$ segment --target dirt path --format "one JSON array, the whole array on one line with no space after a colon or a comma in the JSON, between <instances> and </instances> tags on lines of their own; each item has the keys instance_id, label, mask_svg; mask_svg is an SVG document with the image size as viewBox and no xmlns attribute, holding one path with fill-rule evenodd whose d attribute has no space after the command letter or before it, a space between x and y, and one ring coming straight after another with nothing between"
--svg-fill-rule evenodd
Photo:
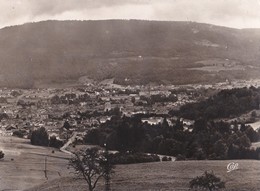
<instances>
[{"instance_id":1,"label":"dirt path","mask_svg":"<svg viewBox=\"0 0 260 191\"><path fill-rule=\"evenodd\" d=\"M73 153L65 149L68 147L68 146L74 142L77 135L77 132L73 132L73 134L69 139L63 146L63 147L60 148L60 151L66 153L70 155L73 155Z\"/></svg>"}]
</instances>

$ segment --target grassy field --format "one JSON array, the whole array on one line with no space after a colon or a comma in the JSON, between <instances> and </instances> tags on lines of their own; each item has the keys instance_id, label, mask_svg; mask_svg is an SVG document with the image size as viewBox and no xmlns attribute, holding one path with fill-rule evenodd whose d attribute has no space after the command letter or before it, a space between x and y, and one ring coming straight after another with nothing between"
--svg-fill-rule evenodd
<instances>
[{"instance_id":1,"label":"grassy field","mask_svg":"<svg viewBox=\"0 0 260 191\"><path fill-rule=\"evenodd\" d=\"M30 145L29 140L12 137L8 137L0 136L0 150L4 151L5 155L4 159L0 160L0 190L23 190L43 183L49 180L51 180L65 176L68 176L67 163L67 159L69 156L57 150L52 154L53 149L44 147L34 146ZM45 168L45 159L46 161L46 165L47 173L44 172Z\"/></svg>"},{"instance_id":2,"label":"grassy field","mask_svg":"<svg viewBox=\"0 0 260 191\"><path fill-rule=\"evenodd\" d=\"M140 164L126 165L118 165L111 184L112 189L121 191L130 190L141 190L139 191L148 190L189 190L189 181L194 177L202 174L206 170L213 170L217 176L221 177L226 183L226 190L239 191L245 191L252 190L256 191L260 190L260 173L259 169L260 161L239 160L237 161L188 161L166 162ZM44 190L57 191L82 190L86 190L86 186L83 181L74 180L68 176L67 178L63 178L53 181L47 183L29 190L29 191ZM226 167L229 162L239 162L239 169L228 173ZM96 190L103 190L103 186L101 182Z\"/></svg>"},{"instance_id":3,"label":"grassy field","mask_svg":"<svg viewBox=\"0 0 260 191\"><path fill-rule=\"evenodd\" d=\"M146 163L142 164L122 165L117 165L113 176L111 185L112 189L121 191L130 190L188 190L189 182L192 178L202 174L206 170L213 170L216 175L222 178L226 183L226 190L240 191L253 190L257 191L260 190L260 161L250 160L239 160L235 161L188 161L166 162ZM5 190L50 191L76 191L87 190L85 182L80 180L75 180L67 167L67 159L69 156L56 150L53 154L51 148L39 147L30 145L28 140L11 137L0 137L0 150L4 150L5 154L5 159L0 161L0 190ZM239 169L228 173L226 167L229 162L237 162L239 165ZM47 158L47 179L44 172L45 165L45 158ZM97 190L104 190L102 180L98 186Z\"/></svg>"}]
</instances>

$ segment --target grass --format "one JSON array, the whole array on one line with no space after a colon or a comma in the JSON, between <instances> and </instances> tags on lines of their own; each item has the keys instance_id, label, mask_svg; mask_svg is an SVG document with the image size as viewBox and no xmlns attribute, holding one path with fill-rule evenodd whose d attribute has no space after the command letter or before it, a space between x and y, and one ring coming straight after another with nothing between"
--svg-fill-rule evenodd
<instances>
[{"instance_id":1,"label":"grass","mask_svg":"<svg viewBox=\"0 0 260 191\"><path fill-rule=\"evenodd\" d=\"M23 190L43 183L49 180L55 179L64 176L68 175L67 165L67 161L68 155L62 153L57 150L50 148L36 146L30 145L29 140L16 138L17 137L0 137L0 150L4 150L5 156L0 162L0 190ZM45 158L47 159L46 164L47 162L47 179L44 171L45 167ZM52 150L55 150L55 153L52 153Z\"/></svg>"},{"instance_id":2,"label":"grass","mask_svg":"<svg viewBox=\"0 0 260 191\"><path fill-rule=\"evenodd\" d=\"M235 161L188 161L166 162L150 163L126 165L118 165L113 176L111 187L114 190L145 190L178 190L189 190L189 181L193 178L202 174L206 170L210 171L213 170L216 175L226 182L226 190L240 191L255 190L255 191L260 190L260 173L258 169L260 164L260 161L248 160L239 160ZM60 190L67 191L72 190L73 186L77 190L87 190L84 181L74 180L70 177L66 177L58 180L52 181L27 191L42 190L58 191ZM226 167L229 162L239 162L239 169L228 173ZM101 182L96 190L103 190L103 183Z\"/></svg>"},{"instance_id":3,"label":"grass","mask_svg":"<svg viewBox=\"0 0 260 191\"><path fill-rule=\"evenodd\" d=\"M143 191L164 190L189 190L189 181L193 178L200 175L205 171L209 171L213 170L216 175L226 182L226 190L241 191L251 190L256 191L260 190L260 170L259 172L260 161L252 160L238 160L234 161L187 161L165 162L148 163L127 165L117 165L112 179L111 188L116 191L139 190ZM49 148L34 146L30 145L28 140L24 139L5 137L0 137L0 150L4 150L5 154L5 159L0 161L0 190L16 190L39 191L79 191L87 189L86 183L82 180L78 180L74 179L72 174L70 173L72 169L67 169L67 159L69 156L56 150L52 153L53 149ZM239 169L228 173L226 167L229 162L237 162L239 165ZM47 178L45 177L44 166L46 155L47 157ZM104 190L104 183L101 181L96 190Z\"/></svg>"}]
</instances>

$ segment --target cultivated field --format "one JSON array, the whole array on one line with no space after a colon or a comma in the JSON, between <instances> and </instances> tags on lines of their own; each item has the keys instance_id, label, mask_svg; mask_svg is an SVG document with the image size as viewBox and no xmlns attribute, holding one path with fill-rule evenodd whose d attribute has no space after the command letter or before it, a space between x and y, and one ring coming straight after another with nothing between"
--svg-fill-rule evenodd
<instances>
[{"instance_id":1,"label":"cultivated field","mask_svg":"<svg viewBox=\"0 0 260 191\"><path fill-rule=\"evenodd\" d=\"M260 170L259 172L260 161L250 160L240 160L236 161L189 161L163 162L139 164L127 165L118 165L113 176L111 188L115 190L188 190L188 182L194 177L200 175L206 170L212 170L226 182L226 190L240 191L253 190L260 190ZM4 160L0 161L0 190L7 190L48 191L69 191L86 190L86 186L84 181L75 180L67 167L67 158L70 156L56 150L52 154L52 149L43 147L31 146L28 140L11 137L0 137L0 149L6 153ZM239 162L239 169L228 173L226 167L229 162ZM44 172L46 156L47 158L47 179ZM103 190L103 182L100 182L97 190Z\"/></svg>"}]
</instances>

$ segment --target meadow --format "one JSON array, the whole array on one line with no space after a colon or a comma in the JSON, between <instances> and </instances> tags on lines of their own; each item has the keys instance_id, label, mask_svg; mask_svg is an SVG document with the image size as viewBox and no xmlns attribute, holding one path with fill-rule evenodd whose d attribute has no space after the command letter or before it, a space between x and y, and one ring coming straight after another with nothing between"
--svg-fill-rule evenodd
<instances>
[{"instance_id":1,"label":"meadow","mask_svg":"<svg viewBox=\"0 0 260 191\"><path fill-rule=\"evenodd\" d=\"M131 190L150 191L156 190L174 191L189 190L189 181L194 177L201 175L205 170L209 171L213 170L216 175L226 182L226 190L233 191L256 191L260 190L260 175L259 168L260 162L252 160L239 160L235 161L187 161L165 162L148 163L125 165L118 165L115 170L115 174L113 176L111 186L112 190L126 190L133 191ZM84 181L75 180L71 177L66 177L46 183L28 190L28 191L45 190L55 191L84 190L87 188ZM228 173L226 168L228 163L236 161L239 165L239 169L229 172ZM102 182L101 181L97 189L98 190L105 190Z\"/></svg>"},{"instance_id":2,"label":"meadow","mask_svg":"<svg viewBox=\"0 0 260 191\"><path fill-rule=\"evenodd\" d=\"M260 170L259 172L260 161L254 160L225 160L213 161L205 160L203 161L186 161L164 162L147 163L126 165L117 165L112 180L111 186L112 190L174 190L189 190L189 181L193 178L200 175L205 171L209 171L213 170L216 175L226 182L226 190L240 191L255 190L260 190ZM73 176L72 169L68 169L67 163L70 156L57 150L50 148L29 145L29 140L12 137L1 137L0 142L0 147L5 153L5 158L0 161L0 190L14 190L41 191L45 190L52 191L69 191L86 190L87 186L83 180L76 180ZM227 165L231 162L237 162L239 169L227 173ZM104 190L103 181L98 184L97 190ZM45 171L45 159L46 161L46 174Z\"/></svg>"}]
</instances>

